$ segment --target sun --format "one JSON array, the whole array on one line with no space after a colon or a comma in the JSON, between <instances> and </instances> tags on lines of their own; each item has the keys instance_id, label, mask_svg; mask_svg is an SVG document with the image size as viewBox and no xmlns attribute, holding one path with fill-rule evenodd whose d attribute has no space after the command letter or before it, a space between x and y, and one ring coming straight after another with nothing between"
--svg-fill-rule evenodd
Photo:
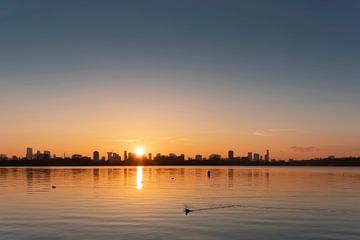
<instances>
[{"instance_id":1,"label":"sun","mask_svg":"<svg viewBox=\"0 0 360 240\"><path fill-rule=\"evenodd\" d=\"M135 153L138 157L143 156L145 152L144 149L140 148L137 148L135 151Z\"/></svg>"}]
</instances>

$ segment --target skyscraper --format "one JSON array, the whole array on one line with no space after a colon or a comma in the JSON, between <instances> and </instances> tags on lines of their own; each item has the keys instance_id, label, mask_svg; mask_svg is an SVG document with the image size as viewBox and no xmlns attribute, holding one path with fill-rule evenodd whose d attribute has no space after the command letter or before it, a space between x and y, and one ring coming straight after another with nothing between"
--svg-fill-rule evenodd
<instances>
[{"instance_id":1,"label":"skyscraper","mask_svg":"<svg viewBox=\"0 0 360 240\"><path fill-rule=\"evenodd\" d=\"M148 153L148 160L152 160L152 153Z\"/></svg>"},{"instance_id":2,"label":"skyscraper","mask_svg":"<svg viewBox=\"0 0 360 240\"><path fill-rule=\"evenodd\" d=\"M126 149L124 152L124 161L127 161L128 159L128 155Z\"/></svg>"},{"instance_id":3,"label":"skyscraper","mask_svg":"<svg viewBox=\"0 0 360 240\"><path fill-rule=\"evenodd\" d=\"M121 156L119 154L115 153L113 153L112 160L115 161L121 161Z\"/></svg>"},{"instance_id":4,"label":"skyscraper","mask_svg":"<svg viewBox=\"0 0 360 240\"><path fill-rule=\"evenodd\" d=\"M108 158L107 159L108 161L112 161L113 159L113 153L111 152L106 153L108 154Z\"/></svg>"},{"instance_id":5,"label":"skyscraper","mask_svg":"<svg viewBox=\"0 0 360 240\"><path fill-rule=\"evenodd\" d=\"M256 153L254 153L254 157L253 155L254 161L260 161L260 154Z\"/></svg>"},{"instance_id":6,"label":"skyscraper","mask_svg":"<svg viewBox=\"0 0 360 240\"><path fill-rule=\"evenodd\" d=\"M93 160L95 161L99 161L100 160L99 156L99 152L98 151L94 151L93 156Z\"/></svg>"},{"instance_id":7,"label":"skyscraper","mask_svg":"<svg viewBox=\"0 0 360 240\"><path fill-rule=\"evenodd\" d=\"M234 151L233 150L229 150L228 153L228 159L230 160L234 159Z\"/></svg>"},{"instance_id":8,"label":"skyscraper","mask_svg":"<svg viewBox=\"0 0 360 240\"><path fill-rule=\"evenodd\" d=\"M248 160L251 161L253 160L252 152L248 152Z\"/></svg>"},{"instance_id":9,"label":"skyscraper","mask_svg":"<svg viewBox=\"0 0 360 240\"><path fill-rule=\"evenodd\" d=\"M265 161L268 162L270 161L270 155L269 150L267 150L265 156Z\"/></svg>"},{"instance_id":10,"label":"skyscraper","mask_svg":"<svg viewBox=\"0 0 360 240\"><path fill-rule=\"evenodd\" d=\"M28 160L32 160L33 158L33 149L31 148L27 148L26 153L26 159Z\"/></svg>"},{"instance_id":11,"label":"skyscraper","mask_svg":"<svg viewBox=\"0 0 360 240\"><path fill-rule=\"evenodd\" d=\"M44 151L44 159L51 159L51 152L49 151Z\"/></svg>"}]
</instances>

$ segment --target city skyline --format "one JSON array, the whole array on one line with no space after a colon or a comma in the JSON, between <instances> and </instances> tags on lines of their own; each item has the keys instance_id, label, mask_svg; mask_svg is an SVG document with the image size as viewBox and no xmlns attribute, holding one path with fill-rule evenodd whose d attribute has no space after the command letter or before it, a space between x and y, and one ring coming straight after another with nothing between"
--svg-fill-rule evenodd
<instances>
[{"instance_id":1,"label":"city skyline","mask_svg":"<svg viewBox=\"0 0 360 240\"><path fill-rule=\"evenodd\" d=\"M146 151L142 148L137 148L133 151L123 150L123 156L117 152L106 152L103 154L97 150L92 152L92 160L96 160L117 161L122 161L131 160L133 156L140 158L144 158L148 160L152 160L153 153L149 151ZM205 159L210 158L215 155L222 159L226 159L231 160L238 158L247 157L252 161L252 154L260 156L258 160L269 162L270 160L270 151L268 148L263 155L256 152L248 152L243 156L239 153L236 154L234 150L228 150L226 157L218 153L211 153L208 157L201 154L197 154L193 156L187 156L187 159L193 159L197 160L200 156L201 160ZM25 156L17 155L9 156L9 158L13 157L24 158L27 160L31 160L35 159L39 157L39 155L43 155L45 159L50 159L54 158L61 157L61 155L52 154L52 152L48 150L37 150L35 155L33 147L27 147L25 152ZM165 156L176 157L180 156L186 159L185 154L181 153L168 153L168 155L164 155L163 153L157 152L155 156ZM84 155L77 153L71 153L67 155L64 151L62 158L87 157L90 155ZM6 153L2 153L2 156L6 156L8 157Z\"/></svg>"},{"instance_id":2,"label":"city skyline","mask_svg":"<svg viewBox=\"0 0 360 240\"><path fill-rule=\"evenodd\" d=\"M152 147L159 150L153 150L147 146L153 146L154 143L147 145L138 143L145 142L135 139L119 139L115 140L115 144L111 146L97 147L97 151L105 153L102 156L106 156L108 152L120 152L116 149L123 149L126 151L134 153L137 149L141 149L146 153L159 153L174 152L184 154L188 156L195 156L199 154L201 155L208 156L215 153L224 156L228 155L228 150L219 148L218 146L213 149L219 149L216 151L206 150L208 151L201 151L202 148L197 146L193 146L190 151L183 151L173 143L183 140L172 136L165 138L169 147L174 146L173 151L169 148L160 147ZM290 146L289 149L284 149L284 150L275 148L275 151L272 151L272 155L277 159L287 160L288 159L308 159L325 158L329 156L350 157L359 157L360 155L356 151L352 152L342 151L334 151L334 149L326 151L322 151L318 148L313 146L304 147L300 146ZM52 149L51 152L58 156L61 156L65 153L69 153L69 155L78 154L85 156L90 156L93 152L94 147L84 146L79 149L87 149L85 150L76 150L73 146L69 147L70 151L64 150L57 147L52 148L48 147L44 144L39 147L35 147L32 149ZM248 149L244 147L238 147L234 144L233 151L243 153L244 156L251 152L255 153L264 151L263 149L258 150L253 148ZM28 155L23 151L9 152L1 151L1 148L0 153L9 156L18 156L25 157ZM254 146L251 144L247 144L244 146ZM265 152L268 147L264 145ZM197 152L193 149L201 149ZM264 154L259 154L265 157L266 153ZM17 147L13 149L19 149ZM120 147L113 147L118 146Z\"/></svg>"},{"instance_id":3,"label":"city skyline","mask_svg":"<svg viewBox=\"0 0 360 240\"><path fill-rule=\"evenodd\" d=\"M269 148L276 159L306 159L330 156L360 156L359 136L360 100L359 43L360 37L358 8L360 3L356 1L330 1L324 4L320 1L212 1L205 3L201 1L126 1L87 2L63 0L58 2L34 1L23 3L16 1L3 1L0 5L1 28L0 49L0 123L1 129L0 152L10 155L23 155L23 149L29 145L37 149L50 149L59 156L65 151L88 155L95 149L104 152L141 147L152 152L177 152L193 156L199 153L206 155L216 152L226 155L226 149L257 152Z\"/></svg>"},{"instance_id":4,"label":"city skyline","mask_svg":"<svg viewBox=\"0 0 360 240\"><path fill-rule=\"evenodd\" d=\"M3 166L202 166L206 165L229 166L342 166L355 167L359 166L360 161L360 157L349 156L345 157L340 157L331 155L324 158L298 159L291 158L287 159L276 159L271 157L269 148L264 153L254 152L247 152L247 154L238 153L233 150L228 150L226 157L218 153L213 153L208 156L197 154L194 156L189 156L172 152L167 154L147 152L143 148L138 148L133 151L123 150L123 155L118 152L110 152L102 153L96 150L91 155L73 154L68 154L64 153L63 156L52 155L51 151L45 150L43 151L37 150L35 154L32 147L27 147L25 151L26 157L16 156L9 157L5 154L0 154L0 165Z\"/></svg>"}]
</instances>

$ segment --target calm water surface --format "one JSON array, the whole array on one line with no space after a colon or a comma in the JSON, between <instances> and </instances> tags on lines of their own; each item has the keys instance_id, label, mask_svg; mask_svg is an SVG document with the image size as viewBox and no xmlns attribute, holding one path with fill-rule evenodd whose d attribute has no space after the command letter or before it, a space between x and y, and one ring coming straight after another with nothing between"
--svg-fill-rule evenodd
<instances>
[{"instance_id":1,"label":"calm water surface","mask_svg":"<svg viewBox=\"0 0 360 240\"><path fill-rule=\"evenodd\" d=\"M106 167L97 168L0 168L0 240L59 239L198 239L355 239L360 240L360 168L287 168L221 167ZM184 204L195 210L186 217L184 213ZM208 169L212 173L210 178L206 177ZM206 210L202 208L215 208Z\"/></svg>"}]
</instances>

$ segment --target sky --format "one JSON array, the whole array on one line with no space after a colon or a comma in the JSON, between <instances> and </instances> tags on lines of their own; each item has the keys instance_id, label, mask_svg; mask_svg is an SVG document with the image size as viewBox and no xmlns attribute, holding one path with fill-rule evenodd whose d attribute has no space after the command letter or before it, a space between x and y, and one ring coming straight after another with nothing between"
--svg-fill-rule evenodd
<instances>
[{"instance_id":1,"label":"sky","mask_svg":"<svg viewBox=\"0 0 360 240\"><path fill-rule=\"evenodd\" d=\"M98 149L104 156L107 151L121 152L125 150L133 151L139 146L152 153L183 153L187 156L216 153L225 155L230 148L238 155L245 156L249 152L264 153L269 148L273 159L304 159L331 155L342 156L360 156L360 93L360 2L348 0L308 1L262 1L256 0L242 1L196 0L136 1L95 1L89 0L35 1L1 0L0 7L0 153L24 156L26 147L32 147L36 150L48 150L57 155L77 153L87 155Z\"/></svg>"}]
</instances>

